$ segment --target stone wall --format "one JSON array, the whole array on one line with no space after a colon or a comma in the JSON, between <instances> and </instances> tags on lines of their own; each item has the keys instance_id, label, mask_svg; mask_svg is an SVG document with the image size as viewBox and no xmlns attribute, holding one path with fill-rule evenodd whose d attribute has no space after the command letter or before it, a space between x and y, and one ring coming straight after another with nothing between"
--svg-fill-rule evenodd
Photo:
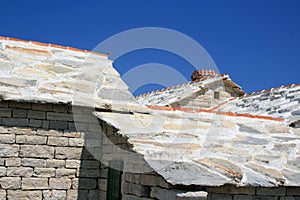
<instances>
[{"instance_id":1,"label":"stone wall","mask_svg":"<svg viewBox=\"0 0 300 200\"><path fill-rule=\"evenodd\" d=\"M228 186L216 187L210 187L206 188L206 189L208 193L208 200L300 200L300 187L276 187L272 188L252 187L241 187L239 188L234 186L226 185Z\"/></svg>"},{"instance_id":2,"label":"stone wall","mask_svg":"<svg viewBox=\"0 0 300 200\"><path fill-rule=\"evenodd\" d=\"M72 111L72 105L24 103L8 101L1 101L0 107L0 199L75 199L99 199L100 195L99 185L99 181L101 174L101 163L91 155L84 145L88 139L98 135L99 130L95 129L97 126L98 120L91 114L91 110L87 108L77 107ZM81 132L76 131L73 116L76 117L77 127Z\"/></svg>"}]
</instances>

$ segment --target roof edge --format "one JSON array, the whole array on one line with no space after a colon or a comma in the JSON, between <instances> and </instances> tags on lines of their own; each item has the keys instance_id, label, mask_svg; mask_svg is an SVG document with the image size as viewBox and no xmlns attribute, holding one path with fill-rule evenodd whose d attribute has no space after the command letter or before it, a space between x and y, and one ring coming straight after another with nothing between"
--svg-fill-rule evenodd
<instances>
[{"instance_id":1,"label":"roof edge","mask_svg":"<svg viewBox=\"0 0 300 200\"><path fill-rule=\"evenodd\" d=\"M108 58L109 54L104 54L93 51L80 49L78 48L68 46L64 46L55 44L41 42L28 40L24 40L16 38L0 36L0 40L13 41L27 43L35 44L36 45L45 47L49 47L61 49L67 50L80 52L93 54L95 55L102 56Z\"/></svg>"}]
</instances>

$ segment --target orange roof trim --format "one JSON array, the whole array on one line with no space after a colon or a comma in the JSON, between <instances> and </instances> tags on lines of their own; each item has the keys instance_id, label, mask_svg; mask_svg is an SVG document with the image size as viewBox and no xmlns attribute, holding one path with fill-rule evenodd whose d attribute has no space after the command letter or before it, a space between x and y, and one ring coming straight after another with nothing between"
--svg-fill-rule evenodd
<instances>
[{"instance_id":1,"label":"orange roof trim","mask_svg":"<svg viewBox=\"0 0 300 200\"><path fill-rule=\"evenodd\" d=\"M221 112L215 111L215 109L206 110L189 108L175 108L164 106L146 106L150 109L157 110L174 111L178 111L194 113L202 113L200 112L207 113L214 113L220 115L232 116L239 117L244 117L260 119L277 121L281 122L285 120L281 118L276 118L268 116L263 116L247 114L242 114L230 112Z\"/></svg>"},{"instance_id":2,"label":"orange roof trim","mask_svg":"<svg viewBox=\"0 0 300 200\"><path fill-rule=\"evenodd\" d=\"M92 51L79 49L77 48L67 46L63 46L54 44L49 44L41 42L33 41L29 41L15 38L7 37L0 36L0 40L15 41L19 42L30 43L40 46L56 48L61 49L73 51L88 53L102 56L107 57L108 57L108 54L103 54Z\"/></svg>"}]
</instances>

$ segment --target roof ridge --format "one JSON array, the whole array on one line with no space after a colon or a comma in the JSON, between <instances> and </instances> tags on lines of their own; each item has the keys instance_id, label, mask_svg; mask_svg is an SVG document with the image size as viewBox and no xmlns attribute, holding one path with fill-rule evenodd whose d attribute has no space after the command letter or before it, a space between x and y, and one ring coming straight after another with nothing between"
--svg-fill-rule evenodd
<instances>
[{"instance_id":1,"label":"roof ridge","mask_svg":"<svg viewBox=\"0 0 300 200\"><path fill-rule=\"evenodd\" d=\"M37 41L28 40L24 40L16 38L0 36L0 40L15 41L19 42L28 43L34 44L40 46L56 48L61 49L73 51L88 53L92 54L97 55L108 57L109 56L108 54L104 54L93 51L87 50L83 50L81 49L68 46L63 46L55 44L39 42Z\"/></svg>"},{"instance_id":2,"label":"roof ridge","mask_svg":"<svg viewBox=\"0 0 300 200\"><path fill-rule=\"evenodd\" d=\"M164 89L150 91L136 96L134 97L137 99L148 95L151 94L159 92L163 92L164 91L178 88L182 86L194 83L197 83L211 79L219 77L223 77L228 74L217 74L219 75L208 77L210 78L203 79L197 82L190 81L185 83L179 84L174 86L163 88Z\"/></svg>"},{"instance_id":3,"label":"roof ridge","mask_svg":"<svg viewBox=\"0 0 300 200\"><path fill-rule=\"evenodd\" d=\"M146 96L153 93L161 92L172 89L178 88L184 85L187 85L193 83L190 81L185 83L184 83L173 86L160 89L151 91L135 96L136 99L142 97Z\"/></svg>"},{"instance_id":4,"label":"roof ridge","mask_svg":"<svg viewBox=\"0 0 300 200\"><path fill-rule=\"evenodd\" d=\"M281 89L285 88L290 89L288 88L299 87L300 85L300 84L290 84L288 85L284 85L274 88L264 89L260 91L254 92L247 94L242 95L244 96L238 97L241 98L248 97L257 95L268 92Z\"/></svg>"}]
</instances>

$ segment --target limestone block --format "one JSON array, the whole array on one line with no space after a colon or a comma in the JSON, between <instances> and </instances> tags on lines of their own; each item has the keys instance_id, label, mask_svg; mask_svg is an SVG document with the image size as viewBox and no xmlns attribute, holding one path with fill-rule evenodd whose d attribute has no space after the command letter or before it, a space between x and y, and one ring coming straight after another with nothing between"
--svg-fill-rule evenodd
<instances>
[{"instance_id":1,"label":"limestone block","mask_svg":"<svg viewBox=\"0 0 300 200\"><path fill-rule=\"evenodd\" d=\"M66 177L61 177L63 178L50 178L49 182L50 186L50 188L55 189L70 189L71 187L71 179L70 179Z\"/></svg>"},{"instance_id":2,"label":"limestone block","mask_svg":"<svg viewBox=\"0 0 300 200\"><path fill-rule=\"evenodd\" d=\"M50 159L46 161L46 166L48 167L59 168L63 168L65 165L65 160L51 159Z\"/></svg>"},{"instance_id":3,"label":"limestone block","mask_svg":"<svg viewBox=\"0 0 300 200\"><path fill-rule=\"evenodd\" d=\"M20 149L20 156L22 157L26 157L43 158L53 158L54 156L54 147L45 146L41 145L22 145Z\"/></svg>"},{"instance_id":4,"label":"limestone block","mask_svg":"<svg viewBox=\"0 0 300 200\"><path fill-rule=\"evenodd\" d=\"M55 175L55 170L57 169L53 168L35 168L34 171L33 176L38 177L54 177Z\"/></svg>"},{"instance_id":5,"label":"limestone block","mask_svg":"<svg viewBox=\"0 0 300 200\"><path fill-rule=\"evenodd\" d=\"M46 112L42 111L29 110L28 113L28 118L37 119L42 119L40 120L46 119Z\"/></svg>"},{"instance_id":6,"label":"limestone block","mask_svg":"<svg viewBox=\"0 0 300 200\"><path fill-rule=\"evenodd\" d=\"M81 153L82 149L81 148L63 147L55 147L55 158L60 159L80 159L81 157Z\"/></svg>"},{"instance_id":7,"label":"limestone block","mask_svg":"<svg viewBox=\"0 0 300 200\"><path fill-rule=\"evenodd\" d=\"M76 147L80 147L84 146L84 139L82 138L69 138L69 145L72 146Z\"/></svg>"},{"instance_id":8,"label":"limestone block","mask_svg":"<svg viewBox=\"0 0 300 200\"><path fill-rule=\"evenodd\" d=\"M0 117L11 117L12 111L12 109L8 108L0 108Z\"/></svg>"},{"instance_id":9,"label":"limestone block","mask_svg":"<svg viewBox=\"0 0 300 200\"><path fill-rule=\"evenodd\" d=\"M72 168L79 169L81 164L82 163L78 160L66 160L66 168Z\"/></svg>"},{"instance_id":10,"label":"limestone block","mask_svg":"<svg viewBox=\"0 0 300 200\"><path fill-rule=\"evenodd\" d=\"M88 190L92 189L96 189L97 185L97 181L96 179L88 178L74 178L76 179L72 179L72 188L75 189L88 189Z\"/></svg>"},{"instance_id":11,"label":"limestone block","mask_svg":"<svg viewBox=\"0 0 300 200\"><path fill-rule=\"evenodd\" d=\"M20 189L21 187L21 178L19 177L2 177L1 176L0 181L1 188L6 189Z\"/></svg>"},{"instance_id":12,"label":"limestone block","mask_svg":"<svg viewBox=\"0 0 300 200\"><path fill-rule=\"evenodd\" d=\"M32 127L40 128L43 127L43 120L31 119L29 121L29 126Z\"/></svg>"},{"instance_id":13,"label":"limestone block","mask_svg":"<svg viewBox=\"0 0 300 200\"><path fill-rule=\"evenodd\" d=\"M19 145L1 144L0 142L0 157L17 157L19 154Z\"/></svg>"},{"instance_id":14,"label":"limestone block","mask_svg":"<svg viewBox=\"0 0 300 200\"><path fill-rule=\"evenodd\" d=\"M256 190L256 194L259 195L270 195L285 196L286 192L286 188L284 187L280 187L276 188L257 188Z\"/></svg>"},{"instance_id":15,"label":"limestone block","mask_svg":"<svg viewBox=\"0 0 300 200\"><path fill-rule=\"evenodd\" d=\"M35 136L25 135L17 135L16 138L16 143L23 144L46 144L47 139L48 138L44 136L40 136L34 135Z\"/></svg>"},{"instance_id":16,"label":"limestone block","mask_svg":"<svg viewBox=\"0 0 300 200\"><path fill-rule=\"evenodd\" d=\"M0 145L1 143L4 144L11 144L15 143L15 134L0 134Z\"/></svg>"},{"instance_id":17,"label":"limestone block","mask_svg":"<svg viewBox=\"0 0 300 200\"><path fill-rule=\"evenodd\" d=\"M47 120L65 121L69 121L69 122L73 121L73 115L68 113L61 113L51 112L47 112Z\"/></svg>"},{"instance_id":18,"label":"limestone block","mask_svg":"<svg viewBox=\"0 0 300 200\"><path fill-rule=\"evenodd\" d=\"M52 104L32 104L32 110L45 111L52 111Z\"/></svg>"},{"instance_id":19,"label":"limestone block","mask_svg":"<svg viewBox=\"0 0 300 200\"><path fill-rule=\"evenodd\" d=\"M14 101L10 102L9 103L9 107L16 108L31 109L31 103L17 102L12 102Z\"/></svg>"},{"instance_id":20,"label":"limestone block","mask_svg":"<svg viewBox=\"0 0 300 200\"><path fill-rule=\"evenodd\" d=\"M7 167L0 167L0 178L2 176L6 176L7 169L5 168Z\"/></svg>"},{"instance_id":21,"label":"limestone block","mask_svg":"<svg viewBox=\"0 0 300 200\"><path fill-rule=\"evenodd\" d=\"M42 159L30 158L22 158L21 162L22 166L35 167L45 167L46 165L46 160Z\"/></svg>"},{"instance_id":22,"label":"limestone block","mask_svg":"<svg viewBox=\"0 0 300 200\"><path fill-rule=\"evenodd\" d=\"M63 112L61 113L67 112L68 108L68 106L64 105L60 105L54 104L53 107L53 111L56 112Z\"/></svg>"},{"instance_id":23,"label":"limestone block","mask_svg":"<svg viewBox=\"0 0 300 200\"><path fill-rule=\"evenodd\" d=\"M20 200L18 199L27 200L38 200L42 199L42 191L28 191L12 190L8 190L7 193L7 199Z\"/></svg>"},{"instance_id":24,"label":"limestone block","mask_svg":"<svg viewBox=\"0 0 300 200\"><path fill-rule=\"evenodd\" d=\"M31 190L44 189L48 189L49 187L48 182L48 178L23 178L22 181L22 190Z\"/></svg>"},{"instance_id":25,"label":"limestone block","mask_svg":"<svg viewBox=\"0 0 300 200\"><path fill-rule=\"evenodd\" d=\"M36 134L38 135L47 136L54 136L59 137L57 136L61 136L64 134L60 131L54 130L50 130L38 129Z\"/></svg>"},{"instance_id":26,"label":"limestone block","mask_svg":"<svg viewBox=\"0 0 300 200\"><path fill-rule=\"evenodd\" d=\"M98 185L100 190L105 191L107 190L107 179L98 179Z\"/></svg>"},{"instance_id":27,"label":"limestone block","mask_svg":"<svg viewBox=\"0 0 300 200\"><path fill-rule=\"evenodd\" d=\"M56 177L66 177L64 176L71 178L75 178L76 170L77 169L56 169Z\"/></svg>"},{"instance_id":28,"label":"limestone block","mask_svg":"<svg viewBox=\"0 0 300 200\"><path fill-rule=\"evenodd\" d=\"M24 109L13 109L12 116L18 118L27 118L28 110Z\"/></svg>"},{"instance_id":29,"label":"limestone block","mask_svg":"<svg viewBox=\"0 0 300 200\"><path fill-rule=\"evenodd\" d=\"M0 200L6 200L6 191L5 190L1 190L0 188Z\"/></svg>"},{"instance_id":30,"label":"limestone block","mask_svg":"<svg viewBox=\"0 0 300 200\"><path fill-rule=\"evenodd\" d=\"M48 145L59 146L68 146L69 143L68 138L64 137L48 137Z\"/></svg>"},{"instance_id":31,"label":"limestone block","mask_svg":"<svg viewBox=\"0 0 300 200\"><path fill-rule=\"evenodd\" d=\"M26 118L3 118L2 120L2 124L6 126L10 126L23 127L28 126L28 119Z\"/></svg>"},{"instance_id":32,"label":"limestone block","mask_svg":"<svg viewBox=\"0 0 300 200\"><path fill-rule=\"evenodd\" d=\"M62 130L66 130L68 127L68 122L56 121L50 121L50 127L51 129Z\"/></svg>"},{"instance_id":33,"label":"limestone block","mask_svg":"<svg viewBox=\"0 0 300 200\"><path fill-rule=\"evenodd\" d=\"M29 167L8 167L7 170L7 176L11 176L11 177L15 176L20 177L28 177L32 176L33 172L33 169Z\"/></svg>"},{"instance_id":34,"label":"limestone block","mask_svg":"<svg viewBox=\"0 0 300 200\"><path fill-rule=\"evenodd\" d=\"M5 161L5 166L9 167L12 166L17 167L21 165L21 158L7 158Z\"/></svg>"},{"instance_id":35,"label":"limestone block","mask_svg":"<svg viewBox=\"0 0 300 200\"><path fill-rule=\"evenodd\" d=\"M66 200L82 199L88 199L88 191L86 190L67 190L67 196ZM99 198L102 199L106 199L104 198Z\"/></svg>"},{"instance_id":36,"label":"limestone block","mask_svg":"<svg viewBox=\"0 0 300 200\"><path fill-rule=\"evenodd\" d=\"M43 193L43 199L46 200L65 200L67 195L67 192L64 190L44 190Z\"/></svg>"}]
</instances>

